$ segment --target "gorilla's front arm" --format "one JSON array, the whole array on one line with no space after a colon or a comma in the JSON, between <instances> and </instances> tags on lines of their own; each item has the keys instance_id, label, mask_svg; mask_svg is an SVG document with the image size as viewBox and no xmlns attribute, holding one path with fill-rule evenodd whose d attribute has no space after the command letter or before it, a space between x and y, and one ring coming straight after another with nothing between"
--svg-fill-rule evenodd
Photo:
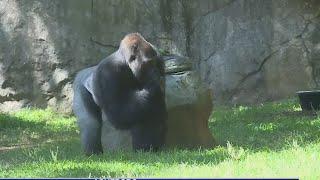
<instances>
[{"instance_id":1,"label":"gorilla's front arm","mask_svg":"<svg viewBox=\"0 0 320 180\"><path fill-rule=\"evenodd\" d=\"M74 81L73 85L74 93L73 106L73 110L77 118L78 124L80 128L80 132L82 144L84 150L87 155L94 154L102 153L101 134L101 126L102 122L100 109L95 102L91 93L86 86L87 81L90 77L92 73L97 67L92 67L83 70L78 73Z\"/></svg>"}]
</instances>

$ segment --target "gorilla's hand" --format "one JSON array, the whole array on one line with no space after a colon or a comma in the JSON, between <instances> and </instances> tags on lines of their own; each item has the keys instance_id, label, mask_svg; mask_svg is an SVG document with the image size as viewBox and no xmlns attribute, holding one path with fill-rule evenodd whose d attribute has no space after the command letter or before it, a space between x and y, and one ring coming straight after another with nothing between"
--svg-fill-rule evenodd
<instances>
[{"instance_id":1,"label":"gorilla's hand","mask_svg":"<svg viewBox=\"0 0 320 180\"><path fill-rule=\"evenodd\" d=\"M160 71L156 65L156 62L152 60L153 61L146 62L148 63L143 64L142 71L141 75L138 80L142 85L142 86L160 83L161 76Z\"/></svg>"}]
</instances>

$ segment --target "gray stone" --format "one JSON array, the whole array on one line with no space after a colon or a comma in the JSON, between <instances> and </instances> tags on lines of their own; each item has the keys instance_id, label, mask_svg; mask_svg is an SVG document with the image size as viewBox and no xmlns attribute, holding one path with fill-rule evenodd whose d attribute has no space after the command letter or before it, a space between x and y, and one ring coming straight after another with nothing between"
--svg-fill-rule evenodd
<instances>
[{"instance_id":1,"label":"gray stone","mask_svg":"<svg viewBox=\"0 0 320 180\"><path fill-rule=\"evenodd\" d=\"M2 112L13 112L17 111L23 107L26 103L26 101L25 100L22 100L18 101L5 101L5 102L0 104L0 108Z\"/></svg>"},{"instance_id":2,"label":"gray stone","mask_svg":"<svg viewBox=\"0 0 320 180\"><path fill-rule=\"evenodd\" d=\"M53 83L58 84L65 80L69 77L68 72L68 71L61 69L55 69L52 76Z\"/></svg>"},{"instance_id":3,"label":"gray stone","mask_svg":"<svg viewBox=\"0 0 320 180\"><path fill-rule=\"evenodd\" d=\"M232 104L255 103L295 96L294 91L320 88L320 32L319 14L320 4L318 0L278 0L262 1L240 0L208 0L198 1L162 0L151 1L141 0L95 0L91 1L83 0L58 0L54 1L46 0L36 1L0 0L0 104L4 105L7 101L26 102L17 108L28 106L47 107L49 99L55 99L57 107L60 103L71 106L69 99L72 93L63 94L62 91L67 84L72 82L75 73L84 68L95 64L115 50L125 34L131 32L139 32L156 46L170 53L190 57L195 70L200 72L200 79L211 87L215 94L214 102L218 104Z\"/></svg>"},{"instance_id":4,"label":"gray stone","mask_svg":"<svg viewBox=\"0 0 320 180\"><path fill-rule=\"evenodd\" d=\"M102 117L103 119L103 123L101 137L101 141L103 148L104 151L128 151L132 150L132 140L131 135L129 130L118 130L114 128L104 115Z\"/></svg>"}]
</instances>

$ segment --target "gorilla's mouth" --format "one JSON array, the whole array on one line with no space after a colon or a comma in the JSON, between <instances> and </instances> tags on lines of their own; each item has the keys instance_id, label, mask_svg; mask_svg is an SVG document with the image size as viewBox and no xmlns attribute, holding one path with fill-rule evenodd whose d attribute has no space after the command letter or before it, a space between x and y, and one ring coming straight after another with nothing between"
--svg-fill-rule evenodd
<instances>
[{"instance_id":1,"label":"gorilla's mouth","mask_svg":"<svg viewBox=\"0 0 320 180\"><path fill-rule=\"evenodd\" d=\"M131 70L136 79L141 82L145 82L147 80L151 80L149 79L155 76L158 76L157 71L158 73L157 68L154 64L153 61L148 61L146 62L139 64L141 65L135 64L137 65L132 64L132 66Z\"/></svg>"}]
</instances>

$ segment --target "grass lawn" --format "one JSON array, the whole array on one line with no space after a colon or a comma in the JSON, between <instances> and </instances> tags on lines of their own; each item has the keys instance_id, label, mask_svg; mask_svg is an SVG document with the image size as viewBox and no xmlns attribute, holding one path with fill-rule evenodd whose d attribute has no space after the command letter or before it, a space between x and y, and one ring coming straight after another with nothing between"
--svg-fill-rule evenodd
<instances>
[{"instance_id":1,"label":"grass lawn","mask_svg":"<svg viewBox=\"0 0 320 180\"><path fill-rule=\"evenodd\" d=\"M205 150L168 150L156 153L126 152L104 153L103 155L87 157L80 151L79 132L74 117L63 117L49 110L27 109L11 114L0 114L0 177L132 177L258 177L299 177L303 179L320 179L320 115L315 114L302 113L297 101L289 100L250 107L241 106L232 108L228 107L215 107L209 122L209 126L215 137L221 145L217 148Z\"/></svg>"}]
</instances>

